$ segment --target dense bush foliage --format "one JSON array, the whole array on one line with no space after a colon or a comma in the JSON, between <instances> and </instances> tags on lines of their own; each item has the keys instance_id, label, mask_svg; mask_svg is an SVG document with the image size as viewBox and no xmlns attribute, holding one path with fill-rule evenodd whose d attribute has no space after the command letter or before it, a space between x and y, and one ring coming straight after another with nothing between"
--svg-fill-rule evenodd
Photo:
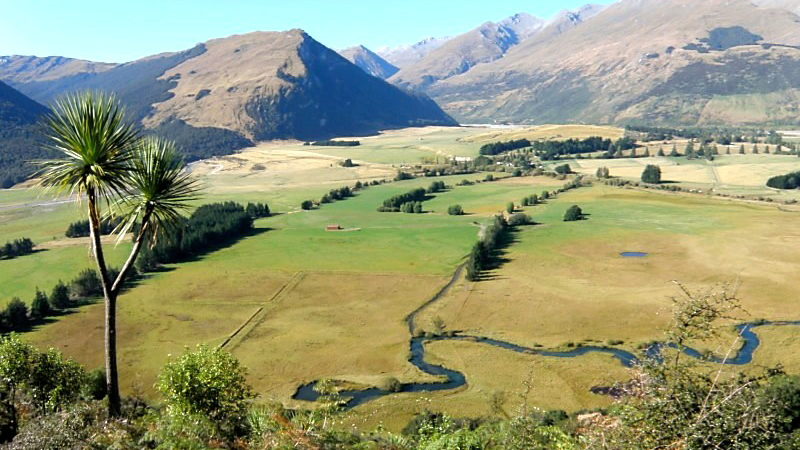
<instances>
[{"instance_id":1,"label":"dense bush foliage","mask_svg":"<svg viewBox=\"0 0 800 450\"><path fill-rule=\"evenodd\" d=\"M444 181L435 181L427 188L426 192L429 193L438 193L443 191L447 189L447 187Z\"/></svg>"},{"instance_id":2,"label":"dense bush foliage","mask_svg":"<svg viewBox=\"0 0 800 450\"><path fill-rule=\"evenodd\" d=\"M166 419L173 425L182 424L196 420L207 421L212 428L212 437L218 437L228 441L247 434L246 421L249 402L255 396L246 381L246 371L232 355L220 349L211 349L201 344L194 352L187 352L167 363L159 376L156 386L164 399L166 407ZM169 427L170 432L175 431L175 427Z\"/></svg>"},{"instance_id":3,"label":"dense bush foliage","mask_svg":"<svg viewBox=\"0 0 800 450\"><path fill-rule=\"evenodd\" d=\"M90 228L88 219L86 220L78 221L69 224L65 232L65 236L70 238L87 237L90 235ZM100 221L100 235L106 235L110 234L123 222L123 218L119 217L111 217Z\"/></svg>"},{"instance_id":4,"label":"dense bush foliage","mask_svg":"<svg viewBox=\"0 0 800 450\"><path fill-rule=\"evenodd\" d=\"M584 214L581 208L577 205L573 205L568 208L564 215L563 220L564 222L584 220Z\"/></svg>"},{"instance_id":5,"label":"dense bush foliage","mask_svg":"<svg viewBox=\"0 0 800 450\"><path fill-rule=\"evenodd\" d=\"M19 256L23 256L34 252L35 245L31 239L26 237L7 242L0 249L0 259L11 259Z\"/></svg>"},{"instance_id":6,"label":"dense bush foliage","mask_svg":"<svg viewBox=\"0 0 800 450\"><path fill-rule=\"evenodd\" d=\"M641 176L641 181L645 183L653 184L657 184L661 183L661 171L659 166L655 165L647 165L644 170Z\"/></svg>"},{"instance_id":7,"label":"dense bush foliage","mask_svg":"<svg viewBox=\"0 0 800 450\"><path fill-rule=\"evenodd\" d=\"M271 213L269 207L266 203L248 203L245 209L246 213L253 219L268 217L272 214Z\"/></svg>"},{"instance_id":8,"label":"dense bush foliage","mask_svg":"<svg viewBox=\"0 0 800 450\"><path fill-rule=\"evenodd\" d=\"M769 179L766 183L768 187L776 189L796 189L800 188L800 172L794 172L784 175L776 176Z\"/></svg>"},{"instance_id":9,"label":"dense bush foliage","mask_svg":"<svg viewBox=\"0 0 800 450\"><path fill-rule=\"evenodd\" d=\"M554 170L557 174L564 175L572 173L572 170L569 164L564 164L555 167Z\"/></svg>"},{"instance_id":10,"label":"dense bush foliage","mask_svg":"<svg viewBox=\"0 0 800 450\"><path fill-rule=\"evenodd\" d=\"M527 139L521 139L504 142L498 142L485 144L480 147L479 153L482 155L495 155L513 150L529 147L531 146L531 142Z\"/></svg>"},{"instance_id":11,"label":"dense bush foliage","mask_svg":"<svg viewBox=\"0 0 800 450\"><path fill-rule=\"evenodd\" d=\"M155 241L144 246L137 260L137 267L143 271L149 271L156 268L161 264L179 262L223 246L243 236L252 230L253 218L242 205L232 202L226 202L203 205L196 209L189 218L177 227L162 231Z\"/></svg>"},{"instance_id":12,"label":"dense bush foliage","mask_svg":"<svg viewBox=\"0 0 800 450\"><path fill-rule=\"evenodd\" d=\"M50 150L43 148L44 141L41 130L36 125L28 124L10 123L2 120L2 105L0 105L0 189L6 189L29 178L37 168L29 162L32 160L53 157L54 153Z\"/></svg>"},{"instance_id":13,"label":"dense bush foliage","mask_svg":"<svg viewBox=\"0 0 800 450\"><path fill-rule=\"evenodd\" d=\"M398 171L398 172L394 178L394 181L399 181L410 180L415 178L414 175L404 171Z\"/></svg>"},{"instance_id":14,"label":"dense bush foliage","mask_svg":"<svg viewBox=\"0 0 800 450\"><path fill-rule=\"evenodd\" d=\"M456 204L458 205L452 205L448 207L448 214L451 215L456 215L456 216L460 215L464 215L464 211L462 207L463 206Z\"/></svg>"}]
</instances>

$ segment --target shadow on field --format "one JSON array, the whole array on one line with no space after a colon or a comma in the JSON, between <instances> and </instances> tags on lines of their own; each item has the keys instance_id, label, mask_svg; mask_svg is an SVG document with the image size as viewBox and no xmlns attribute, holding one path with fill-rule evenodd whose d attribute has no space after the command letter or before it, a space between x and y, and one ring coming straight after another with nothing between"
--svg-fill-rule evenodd
<instances>
[{"instance_id":1,"label":"shadow on field","mask_svg":"<svg viewBox=\"0 0 800 450\"><path fill-rule=\"evenodd\" d=\"M517 234L521 232L521 226L516 226L510 228L498 238L496 246L494 250L491 254L488 263L475 281L487 281L505 278L500 276L495 272L503 266L513 260L507 257L509 247L518 242ZM536 222L525 226L527 227L535 226Z\"/></svg>"},{"instance_id":2,"label":"shadow on field","mask_svg":"<svg viewBox=\"0 0 800 450\"><path fill-rule=\"evenodd\" d=\"M241 241L248 238L257 236L273 230L273 228L265 227L255 227L247 233L240 236L234 237L218 242L214 245L204 249L199 253L182 258L178 261L168 263L170 264L201 261L202 260L211 253L232 247Z\"/></svg>"},{"instance_id":3,"label":"shadow on field","mask_svg":"<svg viewBox=\"0 0 800 450\"><path fill-rule=\"evenodd\" d=\"M55 322L61 317L67 316L78 312L81 308L99 303L103 303L104 299L101 294L93 297L87 297L74 300L71 306L62 310L58 310L50 311L47 317L41 318L35 317L29 318L27 322L23 324L17 324L6 331L12 331L22 333L33 331L41 327ZM265 227L263 228L255 228L243 235L223 241L221 241L214 246L206 249L200 254L194 255L176 262L180 263L200 260L207 255L216 251L233 246L243 239L259 235L274 229ZM120 295L136 287L157 273L165 273L175 271L176 267L165 267L163 264L144 273L131 272L125 282Z\"/></svg>"}]
</instances>

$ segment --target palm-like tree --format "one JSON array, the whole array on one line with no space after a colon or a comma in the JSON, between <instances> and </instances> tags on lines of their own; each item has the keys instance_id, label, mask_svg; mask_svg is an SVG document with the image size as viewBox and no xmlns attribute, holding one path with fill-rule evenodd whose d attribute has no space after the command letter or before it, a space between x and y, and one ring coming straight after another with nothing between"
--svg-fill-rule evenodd
<instances>
[{"instance_id":1,"label":"palm-like tree","mask_svg":"<svg viewBox=\"0 0 800 450\"><path fill-rule=\"evenodd\" d=\"M125 280L144 242L159 230L177 223L181 210L186 208L198 191L197 185L184 170L184 164L171 143L153 138L141 138L133 126L125 122L123 111L113 97L101 94L87 93L67 97L54 104L53 113L47 121L52 148L60 153L60 158L40 162L40 183L49 189L68 191L80 200L86 199L89 220L91 248L100 276L105 303L105 361L109 414L112 418L120 414L120 401L116 355L116 301ZM127 218L120 230L120 237L136 223L139 227L130 254L115 279L111 279L106 263L99 230L104 206L106 215L123 214Z\"/></svg>"}]
</instances>

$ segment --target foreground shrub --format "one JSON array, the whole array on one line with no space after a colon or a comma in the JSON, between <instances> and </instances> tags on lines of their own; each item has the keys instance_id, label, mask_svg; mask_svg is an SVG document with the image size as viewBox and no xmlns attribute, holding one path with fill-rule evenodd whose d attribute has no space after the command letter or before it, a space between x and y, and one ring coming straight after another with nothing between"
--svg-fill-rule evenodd
<instances>
[{"instance_id":1,"label":"foreground shrub","mask_svg":"<svg viewBox=\"0 0 800 450\"><path fill-rule=\"evenodd\" d=\"M167 434L175 434L179 429L203 430L198 436L218 437L228 440L246 434L246 422L248 406L254 395L246 380L246 371L232 355L220 349L212 349L200 344L194 352L186 352L176 359L171 359L160 373L156 387L164 398L166 407L165 415Z\"/></svg>"}]
</instances>

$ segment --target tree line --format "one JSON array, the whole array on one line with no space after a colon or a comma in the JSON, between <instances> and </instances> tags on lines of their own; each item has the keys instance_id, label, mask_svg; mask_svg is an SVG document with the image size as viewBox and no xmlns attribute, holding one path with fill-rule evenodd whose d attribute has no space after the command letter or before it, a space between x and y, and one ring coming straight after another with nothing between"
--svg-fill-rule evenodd
<instances>
[{"instance_id":1,"label":"tree line","mask_svg":"<svg viewBox=\"0 0 800 450\"><path fill-rule=\"evenodd\" d=\"M65 232L65 236L69 238L86 237L90 236L90 230L89 219L70 223ZM124 218L118 216L106 218L100 221L99 228L100 235L107 235L112 233L124 220Z\"/></svg>"},{"instance_id":2,"label":"tree line","mask_svg":"<svg viewBox=\"0 0 800 450\"><path fill-rule=\"evenodd\" d=\"M309 146L307 145L314 146L330 146L349 147L360 146L360 141L354 140L355 141L331 140L321 140L319 141L307 142L303 145Z\"/></svg>"},{"instance_id":3,"label":"tree line","mask_svg":"<svg viewBox=\"0 0 800 450\"><path fill-rule=\"evenodd\" d=\"M30 238L24 237L16 240L6 242L0 249L0 259L11 259L29 254L34 252L35 244Z\"/></svg>"},{"instance_id":4,"label":"tree line","mask_svg":"<svg viewBox=\"0 0 800 450\"><path fill-rule=\"evenodd\" d=\"M496 253L501 247L507 243L507 234L515 227L532 223L531 218L523 213L517 213L515 214L510 214L508 218L502 215L497 215L491 224L481 230L478 240L471 250L466 266L466 278L470 281L478 281L482 272L488 269L495 263Z\"/></svg>"},{"instance_id":5,"label":"tree line","mask_svg":"<svg viewBox=\"0 0 800 450\"><path fill-rule=\"evenodd\" d=\"M84 269L74 278L66 283L60 280L52 289L49 295L37 288L29 307L25 302L18 297L13 297L8 303L4 309L0 311L0 331L4 332L17 331L24 331L33 324L40 322L48 317L60 314L69 309L79 306L103 295L101 281L95 269ZM138 273L134 271L128 278L129 282L138 278ZM119 273L119 268L109 268L110 274L115 275Z\"/></svg>"},{"instance_id":6,"label":"tree line","mask_svg":"<svg viewBox=\"0 0 800 450\"><path fill-rule=\"evenodd\" d=\"M403 205L407 203L422 202L427 199L426 190L425 188L417 188L402 194L396 195L388 199L384 200L383 205L378 208L378 212L400 212Z\"/></svg>"},{"instance_id":7,"label":"tree line","mask_svg":"<svg viewBox=\"0 0 800 450\"><path fill-rule=\"evenodd\" d=\"M531 142L527 139L519 139L510 141L489 143L482 145L479 150L480 155L495 155L517 149L529 147L531 146Z\"/></svg>"},{"instance_id":8,"label":"tree line","mask_svg":"<svg viewBox=\"0 0 800 450\"><path fill-rule=\"evenodd\" d=\"M252 230L255 217L251 216L241 204L229 202L202 205L194 211L188 219L183 219L179 225L163 230L155 240L143 247L136 263L137 268L143 272L155 270L162 264L180 262L187 259L218 248L247 234Z\"/></svg>"},{"instance_id":9,"label":"tree line","mask_svg":"<svg viewBox=\"0 0 800 450\"><path fill-rule=\"evenodd\" d=\"M800 188L800 172L793 172L785 175L781 175L769 178L766 184L768 187L776 189L796 189Z\"/></svg>"}]
</instances>

